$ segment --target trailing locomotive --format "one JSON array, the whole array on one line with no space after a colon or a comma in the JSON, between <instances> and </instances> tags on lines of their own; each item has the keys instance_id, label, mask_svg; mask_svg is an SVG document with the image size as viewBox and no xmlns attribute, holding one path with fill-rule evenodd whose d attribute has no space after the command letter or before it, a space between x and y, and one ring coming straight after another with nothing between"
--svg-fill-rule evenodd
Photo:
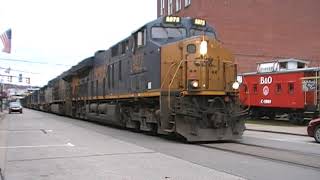
<instances>
[{"instance_id":1,"label":"trailing locomotive","mask_svg":"<svg viewBox=\"0 0 320 180\"><path fill-rule=\"evenodd\" d=\"M257 72L241 74L242 84L240 87L240 100L246 107L250 109L250 114L252 118L260 118L266 116L273 120L276 115L288 114L289 121L295 124L305 124L305 122L313 118L318 117L319 113L319 68L308 68L307 66L308 62L296 59L280 59L272 61L260 63L257 68Z\"/></svg>"},{"instance_id":2,"label":"trailing locomotive","mask_svg":"<svg viewBox=\"0 0 320 180\"><path fill-rule=\"evenodd\" d=\"M55 79L51 81L44 88L44 93L36 92L25 99L26 106L73 117L145 131L161 134L176 134L182 136L188 141L201 141L228 140L240 138L244 130L244 122L241 117L244 113L240 108L237 97L236 83L237 68L232 55L218 42L214 28L206 24L206 20L168 16L153 21L143 26L126 38L105 51L97 51L93 57L89 57ZM45 103L40 106L43 98Z\"/></svg>"}]
</instances>

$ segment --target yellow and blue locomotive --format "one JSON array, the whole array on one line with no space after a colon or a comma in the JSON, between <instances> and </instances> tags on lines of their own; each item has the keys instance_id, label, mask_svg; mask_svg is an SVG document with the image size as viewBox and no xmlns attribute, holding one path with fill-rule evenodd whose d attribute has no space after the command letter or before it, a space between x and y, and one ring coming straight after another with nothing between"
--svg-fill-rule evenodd
<instances>
[{"instance_id":1,"label":"yellow and blue locomotive","mask_svg":"<svg viewBox=\"0 0 320 180\"><path fill-rule=\"evenodd\" d=\"M231 54L217 40L215 29L206 24L206 20L168 16L153 21L143 26L126 38L107 50L97 51L95 55L84 60L49 83L46 87L53 94L44 98L46 105L44 110L70 116L133 129L161 134L176 134L182 136L188 141L208 141L237 139L242 136L244 129L244 122L241 117L243 114L238 103L237 89L239 85L235 82L237 71L237 67ZM28 96L25 103L28 107L39 107Z\"/></svg>"}]
</instances>

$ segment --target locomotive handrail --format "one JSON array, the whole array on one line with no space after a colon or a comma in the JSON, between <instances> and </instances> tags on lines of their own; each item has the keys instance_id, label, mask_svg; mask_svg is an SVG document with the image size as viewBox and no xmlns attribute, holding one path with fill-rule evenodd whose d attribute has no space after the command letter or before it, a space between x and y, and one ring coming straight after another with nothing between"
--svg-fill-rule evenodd
<instances>
[{"instance_id":1,"label":"locomotive handrail","mask_svg":"<svg viewBox=\"0 0 320 180\"><path fill-rule=\"evenodd\" d=\"M171 65L169 68L169 69L166 74L163 82L162 83L160 88L162 89L162 87L163 87L165 83L168 78L168 76L170 72L174 65L175 66L177 63L176 62L172 64Z\"/></svg>"},{"instance_id":2,"label":"locomotive handrail","mask_svg":"<svg viewBox=\"0 0 320 180\"><path fill-rule=\"evenodd\" d=\"M173 83L179 69L183 62L191 61L204 62L209 61L207 60L184 60L182 59L179 63L179 64L174 74L168 87L168 107L171 111L172 110L171 107L171 102L170 104L171 98L170 98L171 96L170 91L171 93L171 87Z\"/></svg>"},{"instance_id":3,"label":"locomotive handrail","mask_svg":"<svg viewBox=\"0 0 320 180\"><path fill-rule=\"evenodd\" d=\"M182 59L179 64L172 78L170 84L169 82L168 91L168 107L171 111L172 110L171 107L171 102L170 104L171 100L170 98L171 96L170 92L171 90L171 86L173 83L177 73L182 63L187 61L188 60L184 60Z\"/></svg>"}]
</instances>

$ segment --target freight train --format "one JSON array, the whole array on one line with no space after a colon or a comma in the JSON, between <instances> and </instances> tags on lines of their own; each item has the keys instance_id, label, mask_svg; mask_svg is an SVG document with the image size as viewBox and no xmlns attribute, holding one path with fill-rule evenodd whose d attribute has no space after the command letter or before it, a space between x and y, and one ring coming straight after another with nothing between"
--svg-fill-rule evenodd
<instances>
[{"instance_id":1,"label":"freight train","mask_svg":"<svg viewBox=\"0 0 320 180\"><path fill-rule=\"evenodd\" d=\"M202 19L171 16L165 16L146 24L126 38L107 50L98 51L91 57L86 58L76 65L56 78L48 82L48 84L24 99L24 105L31 108L86 120L109 124L136 130L168 135L174 134L182 137L187 141L205 141L228 140L236 139L241 137L245 128L243 118L246 112L241 109L239 104L236 78L237 72L237 66L232 55L220 42L217 38L216 31Z\"/></svg>"},{"instance_id":2,"label":"freight train","mask_svg":"<svg viewBox=\"0 0 320 180\"><path fill-rule=\"evenodd\" d=\"M308 67L308 63L309 62L297 59L275 59L275 60L259 63L257 67L257 72L239 74L239 76L242 82L239 92L241 101L243 105L250 109L250 114L252 119L267 117L271 119L274 119L276 115L282 115L287 114L290 122L294 124L304 124L308 121L319 116L319 103L320 97L319 90L320 68L316 67Z\"/></svg>"}]
</instances>

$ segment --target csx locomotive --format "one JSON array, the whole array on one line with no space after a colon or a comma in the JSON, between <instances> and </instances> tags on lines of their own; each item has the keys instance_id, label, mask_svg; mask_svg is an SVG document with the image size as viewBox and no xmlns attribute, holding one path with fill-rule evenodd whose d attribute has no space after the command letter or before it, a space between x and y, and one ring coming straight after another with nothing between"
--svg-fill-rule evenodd
<instances>
[{"instance_id":1,"label":"csx locomotive","mask_svg":"<svg viewBox=\"0 0 320 180\"><path fill-rule=\"evenodd\" d=\"M86 58L78 64L51 81L44 87L25 98L25 106L32 108L92 121L161 134L175 134L183 137L188 141L208 141L237 139L241 137L245 128L242 117L244 113L240 108L237 98L237 91L238 85L235 81L237 73L237 67L231 54L221 44L217 39L215 30L206 24L206 20L168 16L153 21L144 25L125 39L116 44L107 50L97 51L93 57Z\"/></svg>"}]
</instances>

